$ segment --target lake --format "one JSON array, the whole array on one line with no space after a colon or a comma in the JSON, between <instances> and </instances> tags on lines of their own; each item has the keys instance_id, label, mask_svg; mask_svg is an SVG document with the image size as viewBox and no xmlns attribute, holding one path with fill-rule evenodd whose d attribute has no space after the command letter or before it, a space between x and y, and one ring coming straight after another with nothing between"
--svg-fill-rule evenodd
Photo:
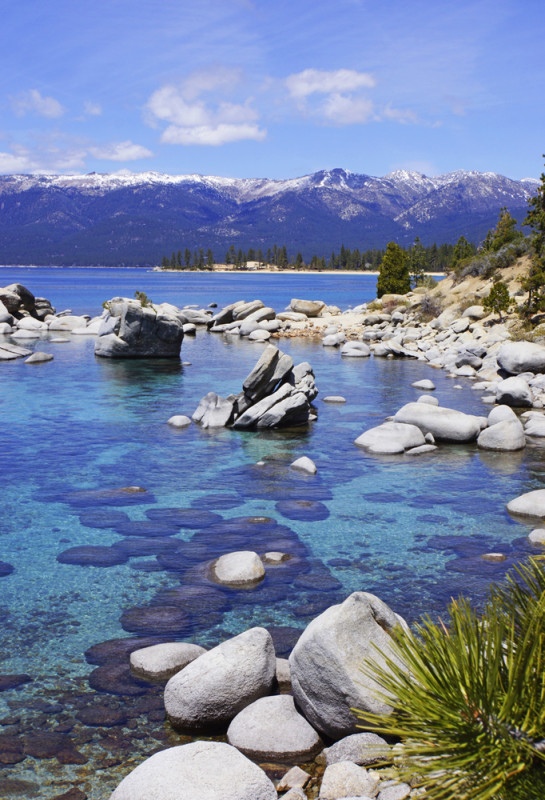
<instances>
[{"instance_id":1,"label":"lake","mask_svg":"<svg viewBox=\"0 0 545 800\"><path fill-rule=\"evenodd\" d=\"M262 345L201 331L183 340L181 361L108 361L94 358L93 337L75 336L67 343L51 344L49 335L31 347L53 353L53 362L31 366L20 360L0 364L1 449L0 560L13 565L14 573L0 578L1 637L0 675L26 674L32 680L0 693L0 796L53 798L76 785L92 800L103 800L133 766L153 751L185 740L163 723L161 689L130 678L124 637L190 640L209 647L256 624L271 629L278 655L287 656L300 631L319 613L356 590L372 591L411 622L426 612L436 617L460 592L481 603L490 582L501 578L507 567L530 551L525 538L530 529L506 515L506 501L543 485L544 461L538 445L510 455L479 451L475 445L444 446L427 457L372 457L354 446L355 437L419 395L412 382L432 377L440 404L477 414L489 412L468 379L453 379L415 360L342 359L338 351L307 339L281 339L276 343L297 362L308 360L316 373L318 420L302 430L249 432L171 428L165 423L172 414L192 414L203 394L237 392L261 353ZM143 290L153 301L204 306L258 298L281 311L293 297L322 299L343 309L374 299L376 276L161 273L145 270L24 268L0 267L0 285L19 282L60 309L96 315L103 301ZM242 549L289 552L294 557L251 591L221 589L209 582L206 564L223 553ZM93 550L85 550L79 563L66 563L70 548L99 546L109 565L93 566ZM316 462L318 474L308 478L289 469L290 462L305 454ZM479 556L490 551L506 553L505 563L486 563ZM327 405L322 397L342 393L345 405ZM141 487L141 492L118 491L125 487Z\"/></svg>"}]
</instances>

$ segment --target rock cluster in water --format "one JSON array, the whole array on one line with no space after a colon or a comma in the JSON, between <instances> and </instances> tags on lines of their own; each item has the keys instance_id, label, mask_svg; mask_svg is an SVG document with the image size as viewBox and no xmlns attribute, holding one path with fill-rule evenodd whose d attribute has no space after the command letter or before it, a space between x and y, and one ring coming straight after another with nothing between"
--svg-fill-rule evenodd
<instances>
[{"instance_id":1,"label":"rock cluster in water","mask_svg":"<svg viewBox=\"0 0 545 800\"><path fill-rule=\"evenodd\" d=\"M393 656L391 633L396 626L407 624L375 595L356 591L339 605L332 606L310 623L293 649L289 662L276 658L271 635L263 628L252 628L203 653L183 653L181 643L179 669L167 682L164 694L166 714L177 730L194 735L226 734L227 742L201 741L173 747L155 754L136 767L113 792L111 800L147 800L155 796L170 800L272 800L278 797L277 790L290 792L285 797L306 799L303 789L312 776L298 767L291 768L275 787L264 771L250 760L290 764L305 763L317 757L325 767L319 798L388 798L387 790L395 786L398 798L410 797L411 788L369 768L381 761L392 762L391 747L375 733L357 733L353 707L384 712L389 707L375 699L376 685L360 671L362 661L371 656L382 661ZM174 667L173 645L163 644L133 652L130 663L142 674L142 662L152 663L154 675L167 675ZM324 750L325 739L337 743Z\"/></svg>"},{"instance_id":2,"label":"rock cluster in water","mask_svg":"<svg viewBox=\"0 0 545 800\"><path fill-rule=\"evenodd\" d=\"M205 428L215 428L229 425L237 429L273 428L300 425L308 422L311 409L310 403L318 394L315 384L313 371L309 363L304 362L294 367L292 358L272 345L267 345L254 368L243 382L242 391L237 395L231 395L225 399L214 392L210 392L202 398L191 419Z\"/></svg>"}]
</instances>

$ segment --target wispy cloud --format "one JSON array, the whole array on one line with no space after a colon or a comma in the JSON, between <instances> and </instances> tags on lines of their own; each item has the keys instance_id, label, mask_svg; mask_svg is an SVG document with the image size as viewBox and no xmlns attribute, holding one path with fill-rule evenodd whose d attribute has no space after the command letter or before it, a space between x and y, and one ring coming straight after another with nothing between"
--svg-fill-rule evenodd
<instances>
[{"instance_id":1,"label":"wispy cloud","mask_svg":"<svg viewBox=\"0 0 545 800\"><path fill-rule=\"evenodd\" d=\"M21 173L27 173L35 167L29 157L25 154L18 154L7 152L0 152L0 174Z\"/></svg>"},{"instance_id":2,"label":"wispy cloud","mask_svg":"<svg viewBox=\"0 0 545 800\"><path fill-rule=\"evenodd\" d=\"M349 92L363 88L373 88L376 84L374 77L370 74L347 69L341 69L333 71L318 70L309 68L301 72L290 75L285 82L291 96L295 98L303 98L315 93L322 94Z\"/></svg>"},{"instance_id":3,"label":"wispy cloud","mask_svg":"<svg viewBox=\"0 0 545 800\"><path fill-rule=\"evenodd\" d=\"M23 116L28 113L48 118L57 118L62 116L66 112L61 103L54 98L49 96L44 96L36 89L31 89L11 98L12 106L16 115Z\"/></svg>"},{"instance_id":4,"label":"wispy cloud","mask_svg":"<svg viewBox=\"0 0 545 800\"><path fill-rule=\"evenodd\" d=\"M252 105L252 99L248 97L242 102L229 102L223 99L225 93L233 91L241 79L241 74L238 70L226 69L197 71L178 84L168 84L155 91L147 102L148 122L154 126L159 122L169 123L161 136L161 142L169 144L218 146L231 142L243 140L263 140L267 132L258 125L258 113Z\"/></svg>"},{"instance_id":5,"label":"wispy cloud","mask_svg":"<svg viewBox=\"0 0 545 800\"><path fill-rule=\"evenodd\" d=\"M102 108L100 104L95 102L89 101L84 101L84 113L89 116L102 116Z\"/></svg>"},{"instance_id":6,"label":"wispy cloud","mask_svg":"<svg viewBox=\"0 0 545 800\"><path fill-rule=\"evenodd\" d=\"M119 143L115 143L100 147L93 147L89 148L89 152L94 158L123 162L153 157L153 153L147 148L127 140Z\"/></svg>"}]
</instances>

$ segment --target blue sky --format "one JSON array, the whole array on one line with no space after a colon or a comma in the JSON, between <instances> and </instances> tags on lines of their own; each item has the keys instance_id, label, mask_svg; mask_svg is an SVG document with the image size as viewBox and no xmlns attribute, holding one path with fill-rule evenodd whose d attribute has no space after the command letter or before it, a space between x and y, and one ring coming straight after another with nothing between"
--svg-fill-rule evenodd
<instances>
[{"instance_id":1,"label":"blue sky","mask_svg":"<svg viewBox=\"0 0 545 800\"><path fill-rule=\"evenodd\" d=\"M542 0L231 0L21 0L0 0L0 173L154 171L176 174L195 173L240 177L289 178L336 166L378 177L401 167L434 175L460 169L498 172L513 178L539 177L545 150L545 13Z\"/></svg>"}]
</instances>

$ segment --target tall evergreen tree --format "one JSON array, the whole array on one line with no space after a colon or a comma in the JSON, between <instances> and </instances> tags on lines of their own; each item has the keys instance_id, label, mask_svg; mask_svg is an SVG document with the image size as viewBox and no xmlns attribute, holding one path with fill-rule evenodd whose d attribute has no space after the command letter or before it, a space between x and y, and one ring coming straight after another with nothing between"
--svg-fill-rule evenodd
<instances>
[{"instance_id":1,"label":"tall evergreen tree","mask_svg":"<svg viewBox=\"0 0 545 800\"><path fill-rule=\"evenodd\" d=\"M545 305L545 173L541 172L541 184L538 187L536 195L529 200L529 209L523 224L530 226L532 232L530 240L530 251L531 263L527 277L522 283L522 288L528 292L527 312L531 313L536 310L541 310Z\"/></svg>"},{"instance_id":2,"label":"tall evergreen tree","mask_svg":"<svg viewBox=\"0 0 545 800\"><path fill-rule=\"evenodd\" d=\"M409 252L409 270L411 277L412 286L415 287L422 284L425 277L427 265L426 250L422 245L418 236L416 236L414 243Z\"/></svg>"},{"instance_id":3,"label":"tall evergreen tree","mask_svg":"<svg viewBox=\"0 0 545 800\"><path fill-rule=\"evenodd\" d=\"M186 268L189 268L191 264L191 252L190 250L187 246L184 251L184 263Z\"/></svg>"},{"instance_id":4,"label":"tall evergreen tree","mask_svg":"<svg viewBox=\"0 0 545 800\"><path fill-rule=\"evenodd\" d=\"M411 282L408 264L408 257L406 252L396 242L389 242L386 249L384 256L381 262L379 274L377 282L377 297L380 298L386 293L401 294L406 294L411 289Z\"/></svg>"}]
</instances>

